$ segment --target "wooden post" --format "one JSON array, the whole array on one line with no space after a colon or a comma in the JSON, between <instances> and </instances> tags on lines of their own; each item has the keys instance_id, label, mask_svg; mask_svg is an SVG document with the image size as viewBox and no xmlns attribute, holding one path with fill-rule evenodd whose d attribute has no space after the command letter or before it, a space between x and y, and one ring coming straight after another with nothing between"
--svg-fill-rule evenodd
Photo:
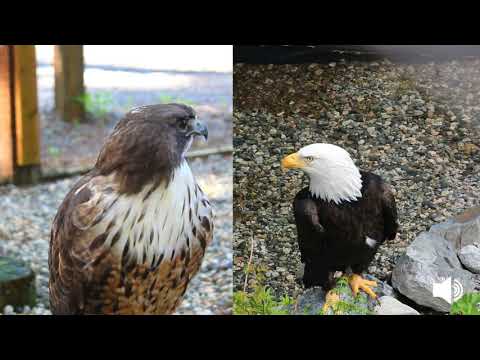
<instances>
[{"instance_id":1,"label":"wooden post","mask_svg":"<svg viewBox=\"0 0 480 360\"><path fill-rule=\"evenodd\" d=\"M84 70L83 45L56 45L54 52L55 84L55 105L57 113L63 120L75 122L84 120L85 116L85 104L77 99L83 96L85 91L84 84Z\"/></svg>"},{"instance_id":2,"label":"wooden post","mask_svg":"<svg viewBox=\"0 0 480 360\"><path fill-rule=\"evenodd\" d=\"M33 45L1 45L0 50L0 182L13 180L17 184L31 184L37 182L40 176L40 154L39 125L37 101L36 68L35 49Z\"/></svg>"},{"instance_id":3,"label":"wooden post","mask_svg":"<svg viewBox=\"0 0 480 360\"><path fill-rule=\"evenodd\" d=\"M14 143L15 162L14 173L14 182L17 184L31 184L37 182L40 176L40 156L39 123L37 99L36 66L35 48L34 45L15 45L12 50L13 54L13 104L15 142Z\"/></svg>"},{"instance_id":4,"label":"wooden post","mask_svg":"<svg viewBox=\"0 0 480 360\"><path fill-rule=\"evenodd\" d=\"M0 45L0 183L6 182L12 180L13 176L14 161L13 138L13 106L12 101L11 62L11 50L9 46L5 45Z\"/></svg>"}]
</instances>

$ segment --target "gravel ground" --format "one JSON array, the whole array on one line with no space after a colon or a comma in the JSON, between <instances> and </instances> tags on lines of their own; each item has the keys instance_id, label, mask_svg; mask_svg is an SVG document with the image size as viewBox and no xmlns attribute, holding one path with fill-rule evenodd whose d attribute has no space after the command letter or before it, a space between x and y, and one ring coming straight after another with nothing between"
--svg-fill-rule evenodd
<instances>
[{"instance_id":1,"label":"gravel ground","mask_svg":"<svg viewBox=\"0 0 480 360\"><path fill-rule=\"evenodd\" d=\"M334 143L348 150L360 168L375 172L392 185L396 194L401 230L396 239L383 245L369 268L371 274L382 280L388 280L396 260L418 233L447 218L480 203L480 59L414 65L393 63L386 61L367 63L344 63L289 65L251 65L239 64L234 67L234 184L234 289L242 289L245 277L243 271L248 263L253 239L253 268L277 294L295 296L303 290L296 277L300 264L292 206L294 195L309 182L301 172L282 173L280 166L280 158L308 144L318 142ZM255 276L250 276L249 289L255 283Z\"/></svg>"},{"instance_id":2,"label":"gravel ground","mask_svg":"<svg viewBox=\"0 0 480 360\"><path fill-rule=\"evenodd\" d=\"M55 182L41 184L37 186L21 188L12 185L0 186L0 255L14 256L28 262L37 275L38 305L32 309L15 309L19 312L34 314L49 314L48 287L48 246L51 223L58 207L66 194L79 177L74 177ZM196 158L189 161L197 180L212 201L216 215L215 225L216 229L213 242L208 249L200 271L190 284L183 302L177 314L231 314L232 297L232 156L213 155L206 158ZM11 313L15 310L7 306L3 313Z\"/></svg>"}]
</instances>

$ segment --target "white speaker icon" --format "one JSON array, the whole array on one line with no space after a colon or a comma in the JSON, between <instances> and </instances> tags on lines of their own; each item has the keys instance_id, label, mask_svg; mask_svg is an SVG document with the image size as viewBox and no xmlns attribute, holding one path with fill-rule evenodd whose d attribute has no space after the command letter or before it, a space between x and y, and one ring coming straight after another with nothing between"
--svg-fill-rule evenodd
<instances>
[{"instance_id":1,"label":"white speaker icon","mask_svg":"<svg viewBox=\"0 0 480 360\"><path fill-rule=\"evenodd\" d=\"M438 297L443 299L450 304L459 299L460 299L463 294L463 286L458 280L454 279L452 284L452 279L453 278L449 277L443 281L439 283L433 283L433 297Z\"/></svg>"}]
</instances>

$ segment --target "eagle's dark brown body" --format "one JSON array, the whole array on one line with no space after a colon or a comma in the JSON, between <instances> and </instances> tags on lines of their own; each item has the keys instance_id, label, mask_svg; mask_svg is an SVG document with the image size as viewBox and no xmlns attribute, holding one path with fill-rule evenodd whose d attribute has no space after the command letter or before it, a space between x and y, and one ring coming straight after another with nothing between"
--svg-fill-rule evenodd
<instances>
[{"instance_id":1,"label":"eagle's dark brown body","mask_svg":"<svg viewBox=\"0 0 480 360\"><path fill-rule=\"evenodd\" d=\"M104 147L94 169L77 182L61 205L52 225L49 259L50 279L49 287L51 309L53 314L171 314L178 307L190 281L199 269L206 249L213 236L213 215L209 201L195 181L185 160L176 158L183 155L188 142L182 138L185 132L176 128L175 122L185 118L192 119L191 108L178 105L161 105L151 107L127 117L116 128ZM150 167L145 168L142 161Z\"/></svg>"},{"instance_id":2,"label":"eagle's dark brown body","mask_svg":"<svg viewBox=\"0 0 480 360\"><path fill-rule=\"evenodd\" d=\"M312 196L309 188L302 189L296 196L294 202L294 209L301 259L305 266L303 281L306 287L321 286L328 291L333 285L333 275L335 271L344 271L349 268L355 273L359 274L366 270L373 258L379 246L387 239L394 239L398 230L397 213L394 197L389 189L379 176L366 172L361 172L362 184L362 197L355 201L336 204L332 201L328 202Z\"/></svg>"}]
</instances>

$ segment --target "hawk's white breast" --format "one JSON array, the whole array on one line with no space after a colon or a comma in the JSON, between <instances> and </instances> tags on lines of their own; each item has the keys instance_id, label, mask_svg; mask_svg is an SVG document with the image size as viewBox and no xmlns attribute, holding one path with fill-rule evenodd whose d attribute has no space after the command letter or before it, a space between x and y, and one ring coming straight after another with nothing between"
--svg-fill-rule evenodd
<instances>
[{"instance_id":1,"label":"hawk's white breast","mask_svg":"<svg viewBox=\"0 0 480 360\"><path fill-rule=\"evenodd\" d=\"M142 263L144 258L150 264L155 257L156 261L162 254L165 259L171 257L173 252L185 247L185 243L189 242L190 249L197 238L193 235L193 227L197 228L202 217L212 215L211 207L205 196L198 186L185 159L174 172L169 184L163 183L154 188L155 182L147 186L139 193L132 195L120 195L113 193L105 197L105 207L113 203L107 214L97 226L99 232L106 231L110 223L115 222L110 227L105 245L111 246L114 241L112 252L121 258L126 245L131 256L135 256L137 263Z\"/></svg>"}]
</instances>

